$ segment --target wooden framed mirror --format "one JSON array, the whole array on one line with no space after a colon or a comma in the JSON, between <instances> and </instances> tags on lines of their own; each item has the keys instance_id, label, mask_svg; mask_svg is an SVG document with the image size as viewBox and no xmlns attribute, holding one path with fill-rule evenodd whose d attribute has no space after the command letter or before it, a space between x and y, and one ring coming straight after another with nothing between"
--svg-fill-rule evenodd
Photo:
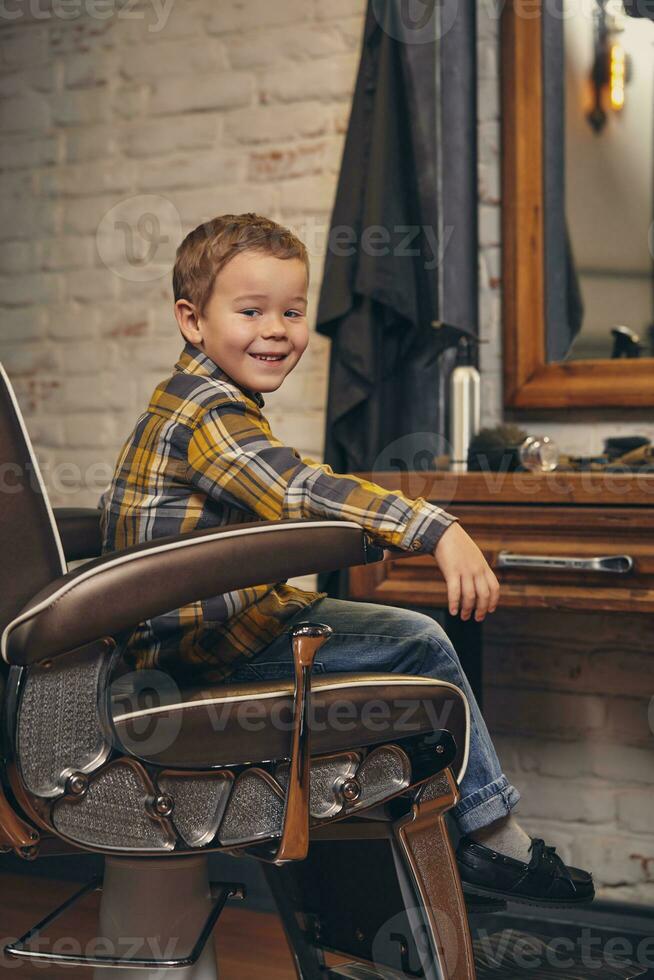
<instances>
[{"instance_id":1,"label":"wooden framed mirror","mask_svg":"<svg viewBox=\"0 0 654 980\"><path fill-rule=\"evenodd\" d=\"M559 13L559 59L550 64L552 53L547 41L549 1L544 9L542 0L507 0L502 13L502 208L504 355L504 403L513 408L626 407L654 406L654 137L650 139L649 173L636 175L649 189L648 212L631 220L627 212L620 223L620 181L606 188L592 215L593 228L568 230L569 202L562 191L575 168L565 156L571 150L565 146L570 124L570 51L561 49L571 35L565 5L572 0L554 0ZM566 352L564 359L551 358L551 328L562 308L561 296L570 294L552 271L550 247L557 233L574 245L575 234L583 249L600 254L602 242L619 268L598 268L603 260L595 255L589 263L570 267L571 251L566 251L567 268L583 280L585 308L591 307L601 328L595 342L606 344L606 355L586 358ZM585 197L586 214L594 199L583 181L590 168L619 139L636 139L633 107L629 129L627 112L603 119L591 118L593 106L579 105L575 142L586 145L583 171L576 163L583 184L572 204L579 214L580 199ZM590 63L582 80L595 99L594 110L601 113L601 101L592 74L600 38L605 43L596 18L606 17L609 0L595 0L597 7L585 5L587 23L579 28L591 32ZM617 335L611 331L629 320L627 316L616 321L615 309L629 309L640 350L636 356L616 356ZM631 18L639 28L652 58L637 78L654 71L654 20ZM640 125L653 135L654 99L651 93L645 105L640 107ZM616 215L621 233L636 223L637 241L617 248L615 238ZM559 200L547 196L553 170L561 177ZM634 172L632 145L622 144L620 162L628 159L632 181ZM559 116L551 105L552 89L560 84ZM648 309L636 309L629 298L637 294ZM624 197L625 212L632 192L628 187ZM637 95L625 85L626 96L633 101ZM618 307L617 299L625 296L624 307ZM560 158L552 163L552 154L558 152ZM607 218L603 229L599 218Z\"/></svg>"}]
</instances>

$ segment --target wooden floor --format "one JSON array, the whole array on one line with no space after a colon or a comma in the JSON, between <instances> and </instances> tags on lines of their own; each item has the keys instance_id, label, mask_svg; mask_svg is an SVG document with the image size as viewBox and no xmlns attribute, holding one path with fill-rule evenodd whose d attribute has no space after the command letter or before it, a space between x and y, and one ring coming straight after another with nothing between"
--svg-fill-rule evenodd
<instances>
[{"instance_id":1,"label":"wooden floor","mask_svg":"<svg viewBox=\"0 0 654 980\"><path fill-rule=\"evenodd\" d=\"M213 935L219 962L221 980L260 980L263 974L267 980L295 980L296 975L280 922L274 914L240 909L235 905L228 905L221 914ZM0 938L2 947L25 932L81 886L74 882L2 873L0 877ZM10 970L16 980L35 980L46 977L50 980L87 980L92 980L92 968L57 967L43 964L33 965L5 957L0 952L0 971ZM68 933L84 944L95 937L99 896L97 892L85 898L74 915L74 928L70 917ZM65 923L62 915L62 928L56 935L65 934ZM55 937L56 922L47 931Z\"/></svg>"}]
</instances>

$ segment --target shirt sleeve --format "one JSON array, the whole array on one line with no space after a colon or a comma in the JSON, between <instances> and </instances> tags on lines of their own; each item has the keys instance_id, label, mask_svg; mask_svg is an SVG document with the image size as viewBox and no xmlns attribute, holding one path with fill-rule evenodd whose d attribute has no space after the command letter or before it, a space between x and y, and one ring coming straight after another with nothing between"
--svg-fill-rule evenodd
<instances>
[{"instance_id":1,"label":"shirt sleeve","mask_svg":"<svg viewBox=\"0 0 654 980\"><path fill-rule=\"evenodd\" d=\"M335 474L329 465L301 457L296 450L284 444L272 434L266 418L242 401L223 403L206 411L195 427L187 446L188 477L191 483L212 498L230 505L248 509L264 520L327 518L347 520L357 523L371 534L375 543L418 553L432 553L443 532L458 518L422 498L412 499L399 492L389 491L374 483L351 475Z\"/></svg>"}]
</instances>

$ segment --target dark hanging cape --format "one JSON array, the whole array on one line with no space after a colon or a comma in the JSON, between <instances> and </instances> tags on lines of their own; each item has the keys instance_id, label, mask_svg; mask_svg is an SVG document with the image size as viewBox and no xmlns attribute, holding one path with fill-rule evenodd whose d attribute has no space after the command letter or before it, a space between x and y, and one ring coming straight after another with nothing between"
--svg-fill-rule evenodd
<instances>
[{"instance_id":1,"label":"dark hanging cape","mask_svg":"<svg viewBox=\"0 0 654 980\"><path fill-rule=\"evenodd\" d=\"M332 339L324 459L337 473L364 472L432 468L425 461L446 450L446 403L439 377L439 355L458 338L431 325L437 318L477 331L477 270L474 0L443 0L439 5L448 25L440 37L420 44L399 20L407 5L381 0L369 0L361 58L332 218L316 330ZM335 576L320 576L319 588L342 595ZM453 350L442 357L451 365ZM437 73L444 93L438 96Z\"/></svg>"},{"instance_id":2,"label":"dark hanging cape","mask_svg":"<svg viewBox=\"0 0 654 980\"><path fill-rule=\"evenodd\" d=\"M383 5L370 3L364 31L364 43L333 215L316 329L332 339L325 451L325 459L337 472L372 471L382 450L399 437L420 431L440 432L436 358L443 343L430 324L437 317L435 244L439 228L436 200L434 101L435 75L433 44L405 44L381 27L376 15ZM394 5L387 5L387 16L392 18Z\"/></svg>"}]
</instances>

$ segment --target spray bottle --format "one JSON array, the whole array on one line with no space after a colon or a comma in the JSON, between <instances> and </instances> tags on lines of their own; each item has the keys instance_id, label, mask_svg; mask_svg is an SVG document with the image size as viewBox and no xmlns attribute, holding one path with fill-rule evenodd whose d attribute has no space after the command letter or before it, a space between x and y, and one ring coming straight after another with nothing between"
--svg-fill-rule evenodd
<instances>
[{"instance_id":1,"label":"spray bottle","mask_svg":"<svg viewBox=\"0 0 654 980\"><path fill-rule=\"evenodd\" d=\"M458 341L457 348L456 363L451 373L449 382L450 414L450 439L451 453L450 470L454 472L466 472L468 467L468 449L472 437L477 434L480 428L481 397L480 393L481 385L479 372L473 362L473 343L478 342L476 337L464 336Z\"/></svg>"}]
</instances>

